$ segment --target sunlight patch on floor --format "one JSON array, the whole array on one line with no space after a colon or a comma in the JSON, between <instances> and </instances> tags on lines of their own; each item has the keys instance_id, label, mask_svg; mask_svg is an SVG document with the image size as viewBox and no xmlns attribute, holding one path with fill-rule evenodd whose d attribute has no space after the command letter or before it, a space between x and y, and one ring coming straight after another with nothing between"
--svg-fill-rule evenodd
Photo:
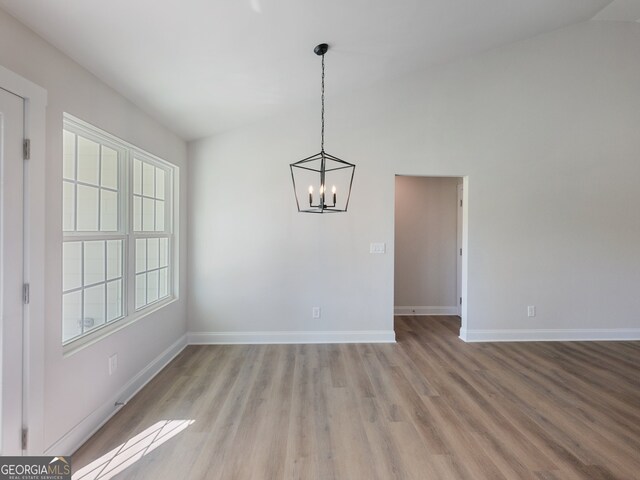
<instances>
[{"instance_id":1,"label":"sunlight patch on floor","mask_svg":"<svg viewBox=\"0 0 640 480\"><path fill-rule=\"evenodd\" d=\"M108 480L124 470L161 445L193 424L196 420L164 420L156 423L99 458L74 473L72 477L73 480Z\"/></svg>"}]
</instances>

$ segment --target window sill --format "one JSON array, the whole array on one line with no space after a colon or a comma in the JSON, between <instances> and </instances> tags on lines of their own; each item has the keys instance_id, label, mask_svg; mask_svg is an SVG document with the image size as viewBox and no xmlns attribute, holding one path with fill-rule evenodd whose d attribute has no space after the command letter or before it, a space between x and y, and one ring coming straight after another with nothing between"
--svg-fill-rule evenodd
<instances>
[{"instance_id":1,"label":"window sill","mask_svg":"<svg viewBox=\"0 0 640 480\"><path fill-rule=\"evenodd\" d=\"M63 357L68 357L100 341L106 337L158 311L179 299L175 295L158 302L154 303L147 308L136 312L120 320L105 325L88 334L70 342L62 346L63 350Z\"/></svg>"}]
</instances>

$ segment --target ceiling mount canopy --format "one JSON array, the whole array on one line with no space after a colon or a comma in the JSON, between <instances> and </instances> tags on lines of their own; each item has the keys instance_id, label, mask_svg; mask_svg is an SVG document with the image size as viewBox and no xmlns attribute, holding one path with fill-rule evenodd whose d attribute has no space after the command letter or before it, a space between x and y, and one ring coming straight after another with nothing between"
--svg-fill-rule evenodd
<instances>
[{"instance_id":1,"label":"ceiling mount canopy","mask_svg":"<svg viewBox=\"0 0 640 480\"><path fill-rule=\"evenodd\" d=\"M324 43L317 45L314 49L314 53L315 53L320 56L324 55L328 50L329 46L327 45L329 44Z\"/></svg>"},{"instance_id":2,"label":"ceiling mount canopy","mask_svg":"<svg viewBox=\"0 0 640 480\"><path fill-rule=\"evenodd\" d=\"M296 203L299 212L312 213L346 212L349 202L355 169L355 165L325 152L324 147L325 115L324 99L325 83L325 67L324 56L329 48L328 44L322 43L313 48L315 53L322 58L321 95L321 148L320 152L291 164L290 165Z\"/></svg>"}]
</instances>

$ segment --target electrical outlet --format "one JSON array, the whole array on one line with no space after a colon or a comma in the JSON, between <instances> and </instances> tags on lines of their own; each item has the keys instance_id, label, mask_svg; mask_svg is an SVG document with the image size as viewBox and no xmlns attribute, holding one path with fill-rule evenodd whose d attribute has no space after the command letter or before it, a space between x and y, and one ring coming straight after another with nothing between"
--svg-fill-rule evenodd
<instances>
[{"instance_id":1,"label":"electrical outlet","mask_svg":"<svg viewBox=\"0 0 640 480\"><path fill-rule=\"evenodd\" d=\"M312 318L316 319L320 318L321 315L321 311L320 307L313 307L312 310Z\"/></svg>"},{"instance_id":2,"label":"electrical outlet","mask_svg":"<svg viewBox=\"0 0 640 480\"><path fill-rule=\"evenodd\" d=\"M108 367L109 375L112 375L117 369L117 354L114 354L108 358Z\"/></svg>"},{"instance_id":3,"label":"electrical outlet","mask_svg":"<svg viewBox=\"0 0 640 480\"><path fill-rule=\"evenodd\" d=\"M534 306L528 306L527 309L527 316L530 317L535 317L536 315L536 307Z\"/></svg>"}]
</instances>

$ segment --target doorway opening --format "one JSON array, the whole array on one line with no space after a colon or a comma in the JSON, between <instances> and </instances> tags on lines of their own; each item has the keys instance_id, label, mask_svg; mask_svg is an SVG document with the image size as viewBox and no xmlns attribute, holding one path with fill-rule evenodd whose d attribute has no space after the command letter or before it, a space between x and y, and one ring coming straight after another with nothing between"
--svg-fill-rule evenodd
<instances>
[{"instance_id":1,"label":"doorway opening","mask_svg":"<svg viewBox=\"0 0 640 480\"><path fill-rule=\"evenodd\" d=\"M414 321L428 327L429 317L437 316L458 331L463 340L466 329L466 195L467 177L441 176L418 176L396 175L395 182L394 316L414 317Z\"/></svg>"}]
</instances>

